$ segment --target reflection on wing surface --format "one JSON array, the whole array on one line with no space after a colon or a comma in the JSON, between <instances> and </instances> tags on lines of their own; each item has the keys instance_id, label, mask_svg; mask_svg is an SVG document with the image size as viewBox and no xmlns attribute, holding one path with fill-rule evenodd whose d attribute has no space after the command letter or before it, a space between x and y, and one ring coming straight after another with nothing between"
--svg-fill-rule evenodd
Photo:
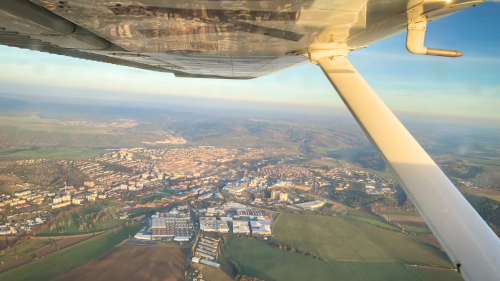
<instances>
[{"instance_id":1,"label":"reflection on wing surface","mask_svg":"<svg viewBox=\"0 0 500 281\"><path fill-rule=\"evenodd\" d=\"M14 32L17 37L0 37L0 43L12 46L92 59L160 71L171 72L178 76L239 79L249 79L263 76L309 62L303 55L312 37L316 43L328 44L330 48L341 48L358 49L405 30L408 0L389 1L385 0L299 0L201 1L197 0L179 1L151 0L131 1L83 0L60 1L56 0L3 0L0 4L0 26L8 32ZM444 1L430 1L425 7L429 21L471 6L472 2L447 8ZM27 36L38 42L27 41L20 36Z\"/></svg>"}]
</instances>

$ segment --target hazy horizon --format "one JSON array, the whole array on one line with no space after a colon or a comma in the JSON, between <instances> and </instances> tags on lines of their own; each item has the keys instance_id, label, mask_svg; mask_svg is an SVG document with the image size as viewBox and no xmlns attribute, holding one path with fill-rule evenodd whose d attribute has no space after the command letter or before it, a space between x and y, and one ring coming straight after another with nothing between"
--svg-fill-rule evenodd
<instances>
[{"instance_id":1,"label":"hazy horizon","mask_svg":"<svg viewBox=\"0 0 500 281\"><path fill-rule=\"evenodd\" d=\"M276 120L291 118L295 119L300 117L326 120L340 118L351 121L354 125L355 120L345 106L304 106L289 104L257 102L246 102L209 98L196 98L177 96L162 96L162 98L151 101L147 98L154 98L154 95L130 96L141 99L141 101L127 100L121 100L114 98L115 94L86 97L54 96L44 95L38 96L25 94L11 95L0 92L0 100L5 98L30 102L43 101L49 103L56 103L78 105L98 105L104 107L114 107L149 108L157 110L174 110L180 112L186 112L193 111L239 117L252 118L258 120L265 120L269 118ZM475 126L496 128L500 126L500 119L458 116L441 114L428 114L416 112L394 111L395 115L404 123L416 124L423 123L447 124ZM0 106L1 111L6 111L5 107Z\"/></svg>"}]
</instances>

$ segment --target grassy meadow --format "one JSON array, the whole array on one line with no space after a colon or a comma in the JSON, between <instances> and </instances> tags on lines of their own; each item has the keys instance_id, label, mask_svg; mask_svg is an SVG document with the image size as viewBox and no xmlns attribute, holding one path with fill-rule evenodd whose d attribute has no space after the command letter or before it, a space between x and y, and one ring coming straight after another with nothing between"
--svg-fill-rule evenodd
<instances>
[{"instance_id":1,"label":"grassy meadow","mask_svg":"<svg viewBox=\"0 0 500 281\"><path fill-rule=\"evenodd\" d=\"M23 255L31 252L41 248L54 242L60 241L57 239L49 240L35 239L31 239L19 245L12 247L8 249L5 249L0 257L0 261L4 264L17 258Z\"/></svg>"},{"instance_id":2,"label":"grassy meadow","mask_svg":"<svg viewBox=\"0 0 500 281\"><path fill-rule=\"evenodd\" d=\"M485 197L493 200L500 201L500 190L496 189L473 188L469 187L459 187L461 188L457 188L464 194L465 193L472 194L472 195Z\"/></svg>"},{"instance_id":3,"label":"grassy meadow","mask_svg":"<svg viewBox=\"0 0 500 281\"><path fill-rule=\"evenodd\" d=\"M323 261L298 254L285 252L259 241L243 239L229 239L222 247L222 252L229 261L236 263L241 270L241 274L257 278L268 281L273 280L299 281L308 280L340 280L359 281L363 280L378 281L398 281L403 280L414 281L421 281L428 273L424 269L416 271L411 270L401 263L393 262L367 262ZM441 280L457 281L462 279L457 272L449 270L443 270L445 279Z\"/></svg>"},{"instance_id":4,"label":"grassy meadow","mask_svg":"<svg viewBox=\"0 0 500 281\"><path fill-rule=\"evenodd\" d=\"M327 260L359 262L395 262L407 264L419 264L452 268L452 265L445 254L415 238L396 232L387 230L361 220L369 220L361 217L345 217L307 216L283 213L274 226L274 240L280 244L297 248L314 254Z\"/></svg>"}]
</instances>

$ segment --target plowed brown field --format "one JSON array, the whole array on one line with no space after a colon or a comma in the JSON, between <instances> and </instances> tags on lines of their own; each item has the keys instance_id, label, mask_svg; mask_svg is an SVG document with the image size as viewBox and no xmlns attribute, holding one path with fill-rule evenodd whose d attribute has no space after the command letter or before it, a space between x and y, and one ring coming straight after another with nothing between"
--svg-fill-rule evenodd
<instances>
[{"instance_id":1,"label":"plowed brown field","mask_svg":"<svg viewBox=\"0 0 500 281\"><path fill-rule=\"evenodd\" d=\"M104 256L93 260L57 278L52 281L111 281L115 280L140 281L146 280L155 281L185 281L186 261L190 249L184 248L162 247L130 246L123 246Z\"/></svg>"}]
</instances>

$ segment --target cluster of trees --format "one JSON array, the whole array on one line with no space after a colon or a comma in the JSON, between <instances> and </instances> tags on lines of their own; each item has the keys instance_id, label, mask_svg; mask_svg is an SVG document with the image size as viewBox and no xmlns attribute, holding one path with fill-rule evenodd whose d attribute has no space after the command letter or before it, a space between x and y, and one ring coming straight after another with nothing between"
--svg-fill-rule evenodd
<instances>
[{"instance_id":1,"label":"cluster of trees","mask_svg":"<svg viewBox=\"0 0 500 281\"><path fill-rule=\"evenodd\" d=\"M254 277L250 277L241 274L241 270L237 263L229 261L227 262L230 264L234 271L236 276L235 277L235 281L264 281L262 280Z\"/></svg>"},{"instance_id":2,"label":"cluster of trees","mask_svg":"<svg viewBox=\"0 0 500 281\"><path fill-rule=\"evenodd\" d=\"M314 258L320 260L324 260L323 258L319 257L313 253L312 253L305 251L300 250L300 249L289 246L282 245L272 240L268 240L267 243L269 245L279 249L286 252L292 253L296 253L304 255L308 257Z\"/></svg>"},{"instance_id":3,"label":"cluster of trees","mask_svg":"<svg viewBox=\"0 0 500 281\"><path fill-rule=\"evenodd\" d=\"M41 233L48 229L52 230L58 228L56 227L60 227L61 223L57 224L58 220L68 215L81 211L84 207L85 206L72 206L71 208L64 210L59 211L56 215L52 217L52 219L45 224L37 225L34 230L34 234L36 235ZM68 222L69 226L72 223Z\"/></svg>"},{"instance_id":4,"label":"cluster of trees","mask_svg":"<svg viewBox=\"0 0 500 281\"><path fill-rule=\"evenodd\" d=\"M283 245L271 239L267 240L262 242L264 242L268 244L268 245L286 252L293 253L301 254L306 256L320 260L324 260L323 258L319 257L313 253L312 253L305 251L300 250L300 249L289 246ZM236 238L245 239L256 240L261 241L262 239L260 237L252 235L246 234L229 234L225 235L219 234L219 239L223 242L221 243L225 243L225 238Z\"/></svg>"},{"instance_id":5,"label":"cluster of trees","mask_svg":"<svg viewBox=\"0 0 500 281\"><path fill-rule=\"evenodd\" d=\"M65 229L66 223L69 227L72 223L72 220L70 219L66 222L67 221L63 219L58 223L56 222L52 224L49 228L51 231L55 229L58 229L58 233L64 233L65 231Z\"/></svg>"},{"instance_id":6,"label":"cluster of trees","mask_svg":"<svg viewBox=\"0 0 500 281\"><path fill-rule=\"evenodd\" d=\"M98 212L87 214L84 216L80 216L76 219L79 225L79 231L86 231L93 230L91 229L97 230L97 226L95 224L99 221L104 221L106 220L115 218L116 214L109 212L107 212L103 209Z\"/></svg>"},{"instance_id":7,"label":"cluster of trees","mask_svg":"<svg viewBox=\"0 0 500 281\"><path fill-rule=\"evenodd\" d=\"M335 192L329 198L335 201L340 202L354 208L364 209L371 212L380 211L393 211L416 212L416 209L402 189L396 184L394 189L398 192L394 194L368 195L360 188L343 192Z\"/></svg>"},{"instance_id":8,"label":"cluster of trees","mask_svg":"<svg viewBox=\"0 0 500 281\"><path fill-rule=\"evenodd\" d=\"M450 176L464 179L468 179L475 178L478 174L483 172L484 168L476 166L472 166L462 161L458 161L451 157L438 164L441 169L446 175L450 177Z\"/></svg>"},{"instance_id":9,"label":"cluster of trees","mask_svg":"<svg viewBox=\"0 0 500 281\"><path fill-rule=\"evenodd\" d=\"M465 160L456 159L457 157L453 155L442 155L443 160L438 163L439 166L447 176L454 177L466 180L469 180L478 186L492 188L500 188L500 168L496 164L484 166L471 165L471 163ZM488 153L470 153L467 157L478 160L479 164L482 161L494 161L493 158L488 158ZM497 157L497 155L491 155L489 156Z\"/></svg>"},{"instance_id":10,"label":"cluster of trees","mask_svg":"<svg viewBox=\"0 0 500 281\"><path fill-rule=\"evenodd\" d=\"M353 161L358 164L364 168L369 168L378 171L386 171L386 166L385 162L380 156L377 152L359 152L354 155L352 161Z\"/></svg>"},{"instance_id":11,"label":"cluster of trees","mask_svg":"<svg viewBox=\"0 0 500 281\"><path fill-rule=\"evenodd\" d=\"M88 176L72 165L59 165L56 160L47 160L45 162L27 165L19 164L15 163L10 165L3 170L2 173L9 174L13 174L31 184L46 186L50 186L73 185L77 186L82 185L84 181L88 180Z\"/></svg>"},{"instance_id":12,"label":"cluster of trees","mask_svg":"<svg viewBox=\"0 0 500 281\"><path fill-rule=\"evenodd\" d=\"M132 168L112 163L102 162L100 162L104 169L116 172L118 172L132 174L134 173L134 170Z\"/></svg>"},{"instance_id":13,"label":"cluster of trees","mask_svg":"<svg viewBox=\"0 0 500 281\"><path fill-rule=\"evenodd\" d=\"M474 183L478 186L483 186L491 188L500 188L500 169L498 166L496 167L489 166L491 167L485 167L483 172L479 173L473 180Z\"/></svg>"},{"instance_id":14,"label":"cluster of trees","mask_svg":"<svg viewBox=\"0 0 500 281\"><path fill-rule=\"evenodd\" d=\"M36 235L46 230L47 228L51 231L56 230L61 234L66 232L65 226L71 226L73 223L78 225L80 231L87 231L98 228L94 225L99 221L104 221L110 219L118 217L115 211L114 213L112 208L104 208L96 212L91 213L83 215L79 215L75 213L79 212L85 208L84 206L75 206L68 210L59 212L51 221L46 224L40 226L36 230ZM65 217L72 214L74 215L66 220Z\"/></svg>"},{"instance_id":15,"label":"cluster of trees","mask_svg":"<svg viewBox=\"0 0 500 281\"><path fill-rule=\"evenodd\" d=\"M489 223L490 225L495 227L500 228L500 202L495 200L479 196L472 195L465 193L465 197L468 201L485 221Z\"/></svg>"}]
</instances>

